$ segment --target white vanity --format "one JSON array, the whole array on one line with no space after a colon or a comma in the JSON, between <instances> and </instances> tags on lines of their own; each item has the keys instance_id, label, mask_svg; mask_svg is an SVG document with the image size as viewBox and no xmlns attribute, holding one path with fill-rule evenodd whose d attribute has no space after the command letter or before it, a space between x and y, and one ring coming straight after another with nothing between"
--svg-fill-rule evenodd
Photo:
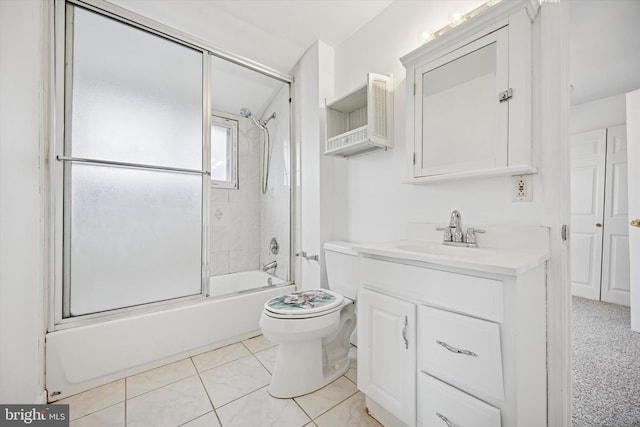
<instances>
[{"instance_id":1,"label":"white vanity","mask_svg":"<svg viewBox=\"0 0 640 427\"><path fill-rule=\"evenodd\" d=\"M407 231L410 241L355 245L361 256L361 286L358 297L358 386L365 394L369 413L387 426L525 427L546 425L546 371L545 264L550 255L548 229L544 227L510 226L486 226L483 234L477 237L478 247L455 247L442 245L442 232L435 229L443 224L408 224Z\"/></svg>"}]
</instances>

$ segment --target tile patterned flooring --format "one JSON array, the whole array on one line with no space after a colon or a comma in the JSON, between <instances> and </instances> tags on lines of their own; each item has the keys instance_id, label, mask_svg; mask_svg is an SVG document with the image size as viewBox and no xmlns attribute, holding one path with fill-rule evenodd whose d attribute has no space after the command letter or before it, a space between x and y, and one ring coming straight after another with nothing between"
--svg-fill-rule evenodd
<instances>
[{"instance_id":1,"label":"tile patterned flooring","mask_svg":"<svg viewBox=\"0 0 640 427\"><path fill-rule=\"evenodd\" d=\"M113 382L57 402L70 404L71 427L112 427L160 426L217 427L310 426L325 427L348 426L382 426L366 414L363 394L357 390L356 382L357 372L356 349L352 348L349 354L351 365L347 373L322 389L310 394L291 399L275 399L268 394L268 386L278 348L261 335L253 338Z\"/></svg>"}]
</instances>

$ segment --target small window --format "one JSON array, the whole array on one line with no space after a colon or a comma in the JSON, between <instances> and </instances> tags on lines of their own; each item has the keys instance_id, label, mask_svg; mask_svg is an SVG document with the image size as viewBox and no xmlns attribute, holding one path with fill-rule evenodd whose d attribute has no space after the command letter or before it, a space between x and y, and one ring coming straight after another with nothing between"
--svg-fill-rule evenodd
<instances>
[{"instance_id":1,"label":"small window","mask_svg":"<svg viewBox=\"0 0 640 427\"><path fill-rule=\"evenodd\" d=\"M237 169L237 156L238 124L237 120L227 118L213 115L211 127L211 186L219 188L238 188Z\"/></svg>"}]
</instances>

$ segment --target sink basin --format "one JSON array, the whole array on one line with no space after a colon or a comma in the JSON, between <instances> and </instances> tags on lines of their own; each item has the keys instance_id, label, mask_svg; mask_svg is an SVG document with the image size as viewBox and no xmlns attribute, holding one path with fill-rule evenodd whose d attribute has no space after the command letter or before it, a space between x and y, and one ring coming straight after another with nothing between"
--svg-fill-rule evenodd
<instances>
[{"instance_id":1,"label":"sink basin","mask_svg":"<svg viewBox=\"0 0 640 427\"><path fill-rule=\"evenodd\" d=\"M493 255L495 255L495 251L481 248L458 247L416 242L400 242L395 245L398 250L410 252L416 252L422 254L448 256L466 258L481 258Z\"/></svg>"}]
</instances>

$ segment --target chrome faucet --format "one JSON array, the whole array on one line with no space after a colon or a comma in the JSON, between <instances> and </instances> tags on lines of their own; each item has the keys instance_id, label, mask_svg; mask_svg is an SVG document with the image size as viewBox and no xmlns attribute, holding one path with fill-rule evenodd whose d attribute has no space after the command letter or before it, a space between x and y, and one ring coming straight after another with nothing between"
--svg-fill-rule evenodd
<instances>
[{"instance_id":1,"label":"chrome faucet","mask_svg":"<svg viewBox=\"0 0 640 427\"><path fill-rule=\"evenodd\" d=\"M271 262L264 265L262 269L263 272L267 272L268 270L275 269L277 266L277 261L275 260Z\"/></svg>"},{"instance_id":2,"label":"chrome faucet","mask_svg":"<svg viewBox=\"0 0 640 427\"><path fill-rule=\"evenodd\" d=\"M466 232L463 232L460 212L457 210L453 210L450 217L450 221L448 227L437 227L436 230L440 231L444 231L443 238L443 244L448 245L470 247L477 247L476 233L484 233L485 230L476 229L472 227L467 228Z\"/></svg>"},{"instance_id":3,"label":"chrome faucet","mask_svg":"<svg viewBox=\"0 0 640 427\"><path fill-rule=\"evenodd\" d=\"M456 242L463 242L463 233L462 228L461 217L459 211L453 210L450 217L449 227L451 236L451 241Z\"/></svg>"}]
</instances>

